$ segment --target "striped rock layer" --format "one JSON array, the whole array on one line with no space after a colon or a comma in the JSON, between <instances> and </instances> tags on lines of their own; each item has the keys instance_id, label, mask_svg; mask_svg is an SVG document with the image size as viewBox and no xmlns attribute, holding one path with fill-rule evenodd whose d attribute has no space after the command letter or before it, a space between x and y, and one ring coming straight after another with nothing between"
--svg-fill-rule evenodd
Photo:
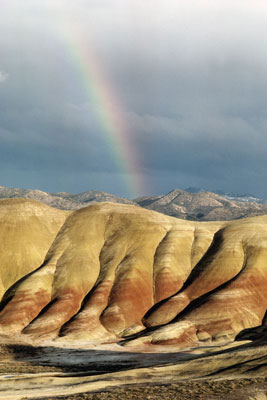
<instances>
[{"instance_id":1,"label":"striped rock layer","mask_svg":"<svg viewBox=\"0 0 267 400\"><path fill-rule=\"evenodd\" d=\"M175 345L181 348L224 338L233 338L242 330L264 324L267 305L267 216L263 216L228 222L196 222L181 220L129 205L109 203L96 204L73 212L57 210L35 201L22 199L0 200L0 335L18 335L33 339L54 339L58 341L71 341L75 340L105 342L118 341L127 346Z\"/></svg>"}]
</instances>

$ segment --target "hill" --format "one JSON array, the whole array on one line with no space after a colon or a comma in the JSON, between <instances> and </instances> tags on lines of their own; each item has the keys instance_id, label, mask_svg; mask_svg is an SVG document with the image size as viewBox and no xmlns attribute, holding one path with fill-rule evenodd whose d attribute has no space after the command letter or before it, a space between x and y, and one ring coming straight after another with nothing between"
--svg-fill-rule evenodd
<instances>
[{"instance_id":1,"label":"hill","mask_svg":"<svg viewBox=\"0 0 267 400\"><path fill-rule=\"evenodd\" d=\"M90 203L110 201L111 202L121 203L126 204L137 204L130 200L126 199L107 193L100 191L96 191L92 190L82 193L77 194L65 193L67 192L50 193L43 191L39 190L35 190L12 188L7 188L0 185L0 199L9 198L23 198L35 200L39 201L49 206L64 210L73 210L85 207Z\"/></svg>"},{"instance_id":2,"label":"hill","mask_svg":"<svg viewBox=\"0 0 267 400\"><path fill-rule=\"evenodd\" d=\"M247 217L267 214L267 204L261 203L259 199L254 198L251 196L240 196L220 195L216 193L201 191L193 191L190 187L191 191L176 189L164 195L150 197L148 196L135 199L135 202L141 206L146 208L179 218L190 220L208 221L219 220L232 220Z\"/></svg>"},{"instance_id":3,"label":"hill","mask_svg":"<svg viewBox=\"0 0 267 400\"><path fill-rule=\"evenodd\" d=\"M25 199L11 199L6 200L0 200L0 298L7 289L13 284L37 268L41 263L59 230L64 222L68 212L66 212L49 207L39 202Z\"/></svg>"},{"instance_id":4,"label":"hill","mask_svg":"<svg viewBox=\"0 0 267 400\"><path fill-rule=\"evenodd\" d=\"M2 297L0 319L0 331L2 335L21 335L32 338L53 338L58 341L71 341L76 340L104 342L122 340L125 346L141 348L160 345L174 345L179 348L216 342L223 339L232 340L242 331L264 324L267 305L266 295L267 279L266 253L267 245L267 216L263 216L228 222L192 222L178 219L130 205L109 203L100 203L72 212L60 211L31 200L10 199L0 202L0 221L2 239L1 266Z\"/></svg>"}]
</instances>

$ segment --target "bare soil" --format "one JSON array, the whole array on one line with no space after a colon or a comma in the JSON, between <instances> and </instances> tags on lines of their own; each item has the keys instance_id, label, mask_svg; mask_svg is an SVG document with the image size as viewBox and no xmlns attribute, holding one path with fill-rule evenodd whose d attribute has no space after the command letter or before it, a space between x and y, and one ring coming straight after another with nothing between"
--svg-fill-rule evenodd
<instances>
[{"instance_id":1,"label":"bare soil","mask_svg":"<svg viewBox=\"0 0 267 400\"><path fill-rule=\"evenodd\" d=\"M172 400L246 400L267 400L267 377L233 377L229 376L224 378L212 377L208 377L201 379L193 379L181 380L174 383L165 384L151 383L142 384L138 383L130 385L122 385L114 387L108 387L103 390L95 392L77 394L42 398L46 400L135 400L139 399ZM28 346L15 346L16 352L16 357L14 360L14 347L7 345L0 345L0 374L24 374L28 373L32 374L46 372L66 372L68 368L50 365L42 365L34 364L29 361L32 356L36 355L36 348ZM26 400L28 397L21 397L21 400ZM69 372L73 372L73 368L69 368ZM36 397L35 400L41 399L41 397ZM19 357L20 361L16 361Z\"/></svg>"},{"instance_id":2,"label":"bare soil","mask_svg":"<svg viewBox=\"0 0 267 400\"><path fill-rule=\"evenodd\" d=\"M203 381L188 381L165 385L157 385L151 384L141 385L139 384L116 388L96 393L86 393L67 396L51 397L46 400L135 400L139 399L172 400L219 400L223 399L228 400L263 399L267 399L267 378L258 378L256 379L240 379L215 381L211 380Z\"/></svg>"}]
</instances>

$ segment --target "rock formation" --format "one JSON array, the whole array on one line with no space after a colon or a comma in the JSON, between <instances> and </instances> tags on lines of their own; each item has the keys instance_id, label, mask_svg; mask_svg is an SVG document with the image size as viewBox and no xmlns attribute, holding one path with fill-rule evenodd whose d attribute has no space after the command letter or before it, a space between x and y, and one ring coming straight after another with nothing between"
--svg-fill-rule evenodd
<instances>
[{"instance_id":1,"label":"rock formation","mask_svg":"<svg viewBox=\"0 0 267 400\"><path fill-rule=\"evenodd\" d=\"M0 201L0 227L1 247L0 272L0 335L20 335L33 339L47 338L63 341L81 340L88 341L119 341L127 346L175 345L181 348L227 337L233 339L241 330L261 325L267 308L266 290L267 286L267 216L255 217L231 222L197 222L181 220L131 205L108 203L99 203L73 212L57 210L32 200L13 199Z\"/></svg>"}]
</instances>

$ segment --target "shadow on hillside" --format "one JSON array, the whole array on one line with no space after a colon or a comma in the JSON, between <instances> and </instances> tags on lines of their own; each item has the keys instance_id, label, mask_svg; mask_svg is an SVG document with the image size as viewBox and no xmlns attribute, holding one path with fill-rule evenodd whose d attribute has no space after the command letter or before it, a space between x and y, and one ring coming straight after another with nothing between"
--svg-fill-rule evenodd
<instances>
[{"instance_id":1,"label":"shadow on hillside","mask_svg":"<svg viewBox=\"0 0 267 400\"><path fill-rule=\"evenodd\" d=\"M206 350L210 348L211 352L204 352L201 354L193 354L188 351L172 352L166 353L160 352L148 353L104 350L67 348L62 348L50 346L42 346L36 347L29 345L7 345L8 351L13 356L15 363L26 363L34 367L47 367L55 368L59 371L70 373L85 375L94 375L122 371L139 368L144 368L180 364L195 359L205 358L221 354L230 354L234 352L246 351L254 347L264 346L264 359L266 356L266 344L256 340L255 342L243 344L237 344L231 348L221 349L218 347L208 346L198 347Z\"/></svg>"},{"instance_id":2,"label":"shadow on hillside","mask_svg":"<svg viewBox=\"0 0 267 400\"><path fill-rule=\"evenodd\" d=\"M86 375L91 375L122 371L131 369L157 366L161 366L180 363L197 357L185 352L159 353L139 353L120 351L64 348L45 346L36 347L29 345L7 345L8 352L13 356L15 362L21 362L36 366L56 367L63 372L76 373L80 373Z\"/></svg>"}]
</instances>

